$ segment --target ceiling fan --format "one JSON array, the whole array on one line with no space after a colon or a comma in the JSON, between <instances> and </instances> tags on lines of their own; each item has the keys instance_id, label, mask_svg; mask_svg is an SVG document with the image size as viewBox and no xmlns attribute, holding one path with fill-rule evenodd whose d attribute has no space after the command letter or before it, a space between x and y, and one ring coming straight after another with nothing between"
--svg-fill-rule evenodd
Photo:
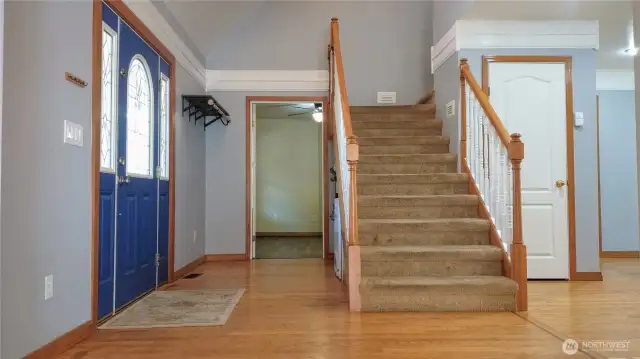
<instances>
[{"instance_id":1,"label":"ceiling fan","mask_svg":"<svg viewBox=\"0 0 640 359\"><path fill-rule=\"evenodd\" d=\"M297 116L299 115L311 113L312 116L315 122L322 122L323 120L323 110L322 103L314 103L314 108L308 107L297 106L296 104L287 105L289 106L293 106L293 107L307 110L297 113L287 115L289 116Z\"/></svg>"}]
</instances>

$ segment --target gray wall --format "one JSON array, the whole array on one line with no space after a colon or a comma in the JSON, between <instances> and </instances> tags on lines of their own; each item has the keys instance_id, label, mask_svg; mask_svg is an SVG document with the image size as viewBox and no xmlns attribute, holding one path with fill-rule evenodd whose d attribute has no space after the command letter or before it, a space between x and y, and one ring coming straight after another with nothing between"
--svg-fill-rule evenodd
<instances>
[{"instance_id":1,"label":"gray wall","mask_svg":"<svg viewBox=\"0 0 640 359\"><path fill-rule=\"evenodd\" d=\"M164 0L151 0L152 3L178 36L183 43L189 48L197 59L203 64L205 63L206 59L205 57L192 40L180 23L175 17L173 13L169 9L167 5Z\"/></svg>"},{"instance_id":2,"label":"gray wall","mask_svg":"<svg viewBox=\"0 0 640 359\"><path fill-rule=\"evenodd\" d=\"M433 44L437 43L443 35L449 31L457 20L462 19L472 8L475 0L445 0L441 1L433 1Z\"/></svg>"},{"instance_id":3,"label":"gray wall","mask_svg":"<svg viewBox=\"0 0 640 359\"><path fill-rule=\"evenodd\" d=\"M231 115L232 121L227 127L217 122L207 128L206 137L206 254L238 254L245 253L245 247L246 215L245 211L246 199L245 191L246 179L245 175L246 157L246 125L245 108L247 96L326 96L328 93L316 92L210 92Z\"/></svg>"},{"instance_id":4,"label":"gray wall","mask_svg":"<svg viewBox=\"0 0 640 359\"><path fill-rule=\"evenodd\" d=\"M350 103L354 105L366 105L375 104L377 91L396 91L398 104L413 104L434 85L430 70L430 48L432 44L431 1L397 1L389 2L367 1L333 2L318 1L284 2L237 2L213 2L209 7L224 15L224 20L208 27L213 34L224 34L224 36L211 36L207 48L213 49L207 56L207 68L219 70L324 70L328 68L327 51L330 34L330 19L335 16L340 19L340 32L346 79Z\"/></svg>"},{"instance_id":5,"label":"gray wall","mask_svg":"<svg viewBox=\"0 0 640 359\"><path fill-rule=\"evenodd\" d=\"M573 56L573 90L574 112L584 112L585 125L579 129L574 129L575 188L577 272L596 272L600 271L599 260L598 214L597 179L597 151L596 142L597 138L596 119L596 59L595 52L591 50L557 49L485 49L481 50L462 50L458 53L460 58L468 58L471 70L479 83L482 78L482 55L540 55ZM526 138L524 138L525 147L526 149Z\"/></svg>"},{"instance_id":6,"label":"gray wall","mask_svg":"<svg viewBox=\"0 0 640 359\"><path fill-rule=\"evenodd\" d=\"M460 125L460 80L459 59L457 51L439 67L435 70L434 78L436 93L435 102L436 100L436 118L443 120L443 136L450 136L450 151L458 154L460 143L459 131ZM450 117L446 117L445 112L445 105L455 99L455 115Z\"/></svg>"},{"instance_id":7,"label":"gray wall","mask_svg":"<svg viewBox=\"0 0 640 359\"><path fill-rule=\"evenodd\" d=\"M3 87L12 89L3 93L1 213L1 290L2 358L19 358L91 319L91 239L90 222L91 86L83 89L64 81L64 72L69 71L86 80L91 81L92 2L5 2L5 46L13 50L5 52ZM204 234L203 196L204 186L204 132L178 117L176 152L178 162L176 224L176 268L204 254L202 235L198 243L192 244L193 228ZM84 127L84 146L80 148L63 144L63 122L66 118ZM183 69L177 69L177 88L190 92L199 90ZM44 276L54 275L54 297L44 301ZM71 43L74 51L59 51Z\"/></svg>"},{"instance_id":8,"label":"gray wall","mask_svg":"<svg viewBox=\"0 0 640 359\"><path fill-rule=\"evenodd\" d=\"M640 250L640 242L638 225L637 160L635 107L635 91L599 91L600 115L600 174L603 251L625 251Z\"/></svg>"},{"instance_id":9,"label":"gray wall","mask_svg":"<svg viewBox=\"0 0 640 359\"><path fill-rule=\"evenodd\" d=\"M91 308L90 263L90 170L91 88L80 88L65 81L64 72L69 71L86 80L91 80L92 2L5 2L5 46L13 50L4 53L4 87L12 90L4 92L2 156L2 214L1 223L2 249L2 357L9 359L19 358L90 319ZM66 118L84 127L84 147L80 148L63 144L63 122ZM54 297L44 302L44 277L50 274L54 275ZM72 51L60 51L70 45L74 46Z\"/></svg>"},{"instance_id":10,"label":"gray wall","mask_svg":"<svg viewBox=\"0 0 640 359\"><path fill-rule=\"evenodd\" d=\"M182 66L177 66L176 71L176 128L176 189L175 258L174 266L176 270L204 255L205 251L205 228L206 154L205 134L203 121L198 121L197 125L187 117L183 117L181 95L195 95L204 94L204 90L189 74Z\"/></svg>"}]
</instances>

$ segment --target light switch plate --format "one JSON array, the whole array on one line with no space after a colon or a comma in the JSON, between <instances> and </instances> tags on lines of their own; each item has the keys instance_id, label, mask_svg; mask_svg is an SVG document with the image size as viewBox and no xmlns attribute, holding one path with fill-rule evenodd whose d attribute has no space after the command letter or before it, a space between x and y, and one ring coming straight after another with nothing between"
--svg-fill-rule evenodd
<instances>
[{"instance_id":1,"label":"light switch plate","mask_svg":"<svg viewBox=\"0 0 640 359\"><path fill-rule=\"evenodd\" d=\"M45 300L47 300L53 297L53 275L49 275L45 277Z\"/></svg>"},{"instance_id":2,"label":"light switch plate","mask_svg":"<svg viewBox=\"0 0 640 359\"><path fill-rule=\"evenodd\" d=\"M575 128L576 127L582 127L584 124L584 113L582 112L575 112L574 121Z\"/></svg>"},{"instance_id":3,"label":"light switch plate","mask_svg":"<svg viewBox=\"0 0 640 359\"><path fill-rule=\"evenodd\" d=\"M64 143L65 143L79 147L83 147L83 128L81 125L65 120L64 123Z\"/></svg>"}]
</instances>

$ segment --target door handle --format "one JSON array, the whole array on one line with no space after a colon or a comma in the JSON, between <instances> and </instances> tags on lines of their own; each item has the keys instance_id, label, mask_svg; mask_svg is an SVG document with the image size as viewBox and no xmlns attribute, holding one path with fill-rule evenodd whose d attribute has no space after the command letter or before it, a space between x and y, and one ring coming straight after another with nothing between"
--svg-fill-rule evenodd
<instances>
[{"instance_id":1,"label":"door handle","mask_svg":"<svg viewBox=\"0 0 640 359\"><path fill-rule=\"evenodd\" d=\"M117 181L119 185L124 184L129 184L130 182L130 177L128 176L118 176L117 179Z\"/></svg>"},{"instance_id":2,"label":"door handle","mask_svg":"<svg viewBox=\"0 0 640 359\"><path fill-rule=\"evenodd\" d=\"M561 188L565 186L566 185L565 181L561 180L557 180L555 184L557 188Z\"/></svg>"}]
</instances>

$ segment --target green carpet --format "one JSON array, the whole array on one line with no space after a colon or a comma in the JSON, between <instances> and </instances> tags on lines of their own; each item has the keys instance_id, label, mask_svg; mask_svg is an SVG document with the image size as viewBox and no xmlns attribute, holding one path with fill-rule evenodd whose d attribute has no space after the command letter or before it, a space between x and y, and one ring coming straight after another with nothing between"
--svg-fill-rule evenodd
<instances>
[{"instance_id":1,"label":"green carpet","mask_svg":"<svg viewBox=\"0 0 640 359\"><path fill-rule=\"evenodd\" d=\"M322 258L323 252L323 248L322 237L256 237L256 259L289 259L312 258Z\"/></svg>"}]
</instances>

